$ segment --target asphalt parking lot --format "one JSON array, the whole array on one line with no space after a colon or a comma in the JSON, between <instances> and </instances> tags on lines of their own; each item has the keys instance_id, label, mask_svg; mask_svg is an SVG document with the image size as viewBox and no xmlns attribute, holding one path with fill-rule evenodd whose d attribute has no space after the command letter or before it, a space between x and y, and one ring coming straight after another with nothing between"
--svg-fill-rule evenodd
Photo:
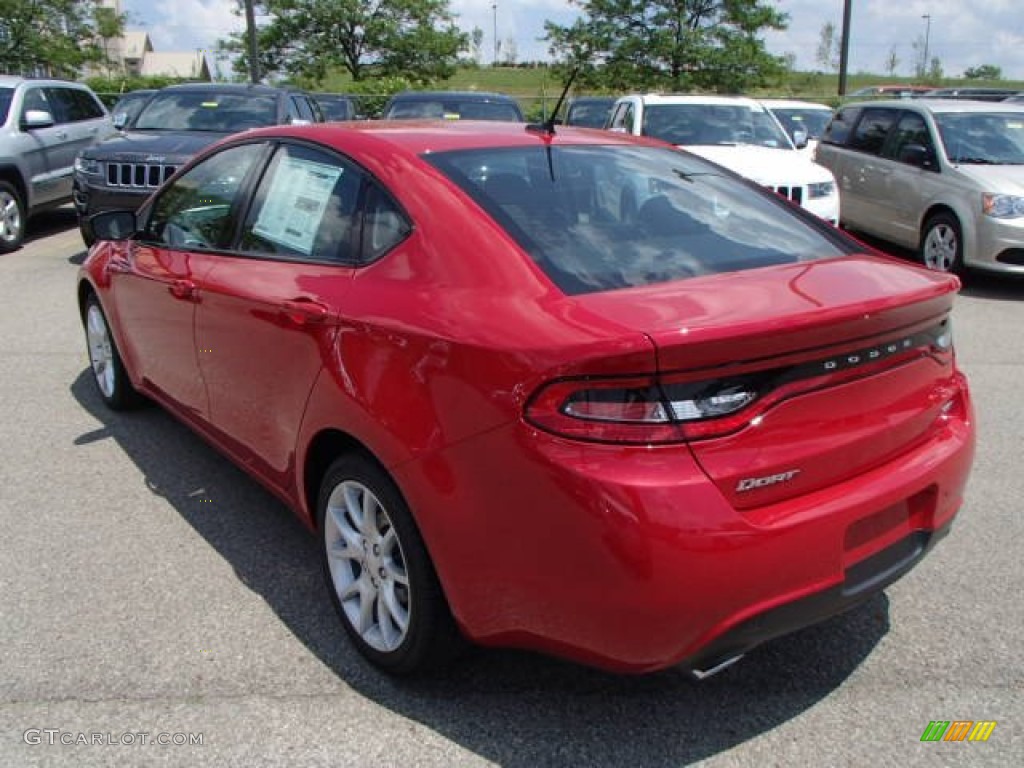
<instances>
[{"instance_id":1,"label":"asphalt parking lot","mask_svg":"<svg viewBox=\"0 0 1024 768\"><path fill-rule=\"evenodd\" d=\"M314 540L281 504L156 406L119 416L104 410L91 381L74 300L76 273L84 254L71 208L34 219L25 248L0 257L0 417L3 445L0 467L0 765L432 766L864 766L1023 765L1024 761L1024 667L1019 650L1024 636L1024 476L1020 459L1024 414L1024 281L974 277L964 289L955 316L958 355L972 382L979 425L979 449L966 503L952 533L916 570L877 598L845 615L763 647L715 678L697 685L675 670L644 677L618 677L522 652L474 650L443 678L410 682L389 680L363 662L347 645L321 582ZM998 722L986 743L919 741L932 720L985 720Z\"/></svg>"}]
</instances>

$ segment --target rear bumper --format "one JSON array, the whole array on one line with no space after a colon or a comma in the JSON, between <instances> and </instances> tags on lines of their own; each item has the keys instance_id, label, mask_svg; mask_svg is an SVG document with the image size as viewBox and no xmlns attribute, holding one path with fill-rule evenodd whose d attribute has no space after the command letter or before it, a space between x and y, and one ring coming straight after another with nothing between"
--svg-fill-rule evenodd
<instances>
[{"instance_id":1,"label":"rear bumper","mask_svg":"<svg viewBox=\"0 0 1024 768\"><path fill-rule=\"evenodd\" d=\"M468 637L484 644L532 648L620 672L644 672L681 664L697 669L842 611L883 588L912 568L948 529L962 501L974 451L973 413L965 386L959 416L938 421L925 440L893 460L833 486L751 510L737 511L708 479L685 446L639 447L583 445L546 435L521 424L489 432L424 461L415 461L392 470L415 511L454 614Z\"/></svg>"},{"instance_id":2,"label":"rear bumper","mask_svg":"<svg viewBox=\"0 0 1024 768\"><path fill-rule=\"evenodd\" d=\"M712 670L766 642L820 622L851 609L896 581L912 569L951 530L951 522L932 530L918 530L848 568L841 583L835 586L781 605L745 620L725 632L684 662L686 666L695 670Z\"/></svg>"}]
</instances>

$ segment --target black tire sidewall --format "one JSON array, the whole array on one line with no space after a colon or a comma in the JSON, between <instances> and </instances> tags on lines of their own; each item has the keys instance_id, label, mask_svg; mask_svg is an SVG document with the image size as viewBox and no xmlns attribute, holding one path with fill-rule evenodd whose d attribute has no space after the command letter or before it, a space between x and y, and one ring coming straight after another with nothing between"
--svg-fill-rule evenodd
<instances>
[{"instance_id":1,"label":"black tire sidewall","mask_svg":"<svg viewBox=\"0 0 1024 768\"><path fill-rule=\"evenodd\" d=\"M0 253L12 252L20 248L24 242L25 232L27 225L27 214L25 202L14 186L9 182L0 179L0 191L7 191L15 200L19 210L20 230L16 238L12 241L0 241Z\"/></svg>"}]
</instances>

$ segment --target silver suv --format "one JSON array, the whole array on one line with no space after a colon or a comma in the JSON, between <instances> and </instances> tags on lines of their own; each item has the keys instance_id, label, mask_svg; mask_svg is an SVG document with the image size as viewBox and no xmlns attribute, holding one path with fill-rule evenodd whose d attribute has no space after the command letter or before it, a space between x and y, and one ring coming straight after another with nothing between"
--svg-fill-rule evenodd
<instances>
[{"instance_id":1,"label":"silver suv","mask_svg":"<svg viewBox=\"0 0 1024 768\"><path fill-rule=\"evenodd\" d=\"M816 161L834 172L843 196L842 223L848 227L915 250L929 269L955 272L967 267L1024 275L1024 104L917 99L855 103L839 108L816 149Z\"/></svg>"},{"instance_id":2,"label":"silver suv","mask_svg":"<svg viewBox=\"0 0 1024 768\"><path fill-rule=\"evenodd\" d=\"M0 252L13 251L22 244L28 217L41 210L71 202L75 158L79 151L115 133L110 116L102 103L86 85L66 81L0 76Z\"/></svg>"}]
</instances>

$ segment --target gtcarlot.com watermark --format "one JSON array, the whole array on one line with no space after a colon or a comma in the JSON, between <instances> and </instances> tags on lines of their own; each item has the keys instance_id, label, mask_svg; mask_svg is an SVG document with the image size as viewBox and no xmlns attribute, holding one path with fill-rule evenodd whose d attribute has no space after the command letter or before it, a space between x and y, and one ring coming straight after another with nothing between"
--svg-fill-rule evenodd
<instances>
[{"instance_id":1,"label":"gtcarlot.com watermark","mask_svg":"<svg viewBox=\"0 0 1024 768\"><path fill-rule=\"evenodd\" d=\"M155 733L146 731L104 732L75 732L52 728L30 728L23 732L24 743L30 745L101 746L145 746L149 745L168 746L202 746L204 742L204 733L162 732Z\"/></svg>"}]
</instances>

